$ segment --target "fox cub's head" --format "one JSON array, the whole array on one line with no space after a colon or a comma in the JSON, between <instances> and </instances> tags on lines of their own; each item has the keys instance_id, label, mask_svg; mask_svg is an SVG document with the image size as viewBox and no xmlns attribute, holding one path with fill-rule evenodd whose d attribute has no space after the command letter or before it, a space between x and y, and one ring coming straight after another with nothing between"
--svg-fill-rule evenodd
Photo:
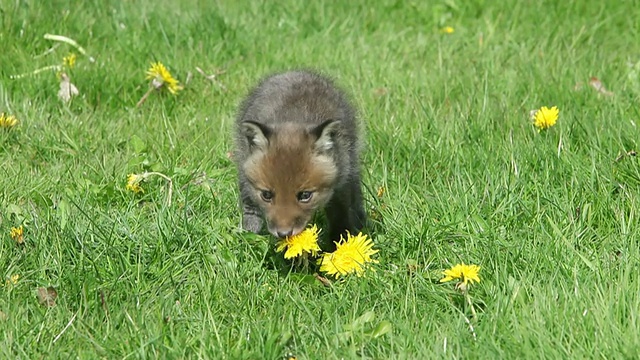
<instances>
[{"instance_id":1,"label":"fox cub's head","mask_svg":"<svg viewBox=\"0 0 640 360\"><path fill-rule=\"evenodd\" d=\"M323 207L331 198L338 173L338 167L332 155L336 145L335 140L341 126L340 121L331 120L308 128L294 123L288 123L272 126L251 122L242 122L242 133L248 141L249 156L242 166L250 187L254 202L262 208L269 232L275 236L280 237L295 235L303 231L313 215L316 209Z\"/></svg>"}]
</instances>

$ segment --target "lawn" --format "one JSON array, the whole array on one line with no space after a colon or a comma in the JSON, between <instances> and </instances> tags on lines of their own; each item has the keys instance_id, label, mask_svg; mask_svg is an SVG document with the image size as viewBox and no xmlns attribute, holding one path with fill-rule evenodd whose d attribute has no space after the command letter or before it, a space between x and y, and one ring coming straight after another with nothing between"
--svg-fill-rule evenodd
<instances>
[{"instance_id":1,"label":"lawn","mask_svg":"<svg viewBox=\"0 0 640 360\"><path fill-rule=\"evenodd\" d=\"M618 358L640 358L640 162L634 151L640 150L640 7L632 2L576 1L315 1L48 1L4 0L0 2L0 112L16 117L18 124L0 130L0 358L233 359ZM327 286L313 276L314 268L294 268L275 251L274 238L241 232L234 164L229 157L236 108L249 89L264 75L292 68L314 68L334 78L351 96L365 127L363 163L366 206L371 218L367 233L375 244L377 261L362 277L348 276ZM459 263L480 265L480 281L460 292L454 282L441 283L443 271ZM145 72L159 60L184 87L174 95L164 89L151 91ZM559 108L557 124L537 132L530 113L544 106ZM160 173L146 177L138 194L126 187L128 174ZM65 75L79 92L67 102L57 95ZM45 33L67 37L83 48L45 37ZM14 231L22 225L22 240Z\"/></svg>"}]
</instances>

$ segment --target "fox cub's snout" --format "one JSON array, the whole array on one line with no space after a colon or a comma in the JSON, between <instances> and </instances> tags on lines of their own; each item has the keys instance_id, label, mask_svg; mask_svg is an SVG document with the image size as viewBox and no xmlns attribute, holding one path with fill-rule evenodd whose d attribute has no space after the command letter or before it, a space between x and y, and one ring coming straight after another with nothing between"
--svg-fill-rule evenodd
<instances>
[{"instance_id":1,"label":"fox cub's snout","mask_svg":"<svg viewBox=\"0 0 640 360\"><path fill-rule=\"evenodd\" d=\"M317 210L325 209L329 224L331 241L336 241L345 231L356 232L362 228L365 220L360 181L358 138L358 127L353 110L343 93L335 87L329 79L310 72L296 71L271 76L262 81L242 103L237 119L235 151L234 158L237 163L243 220L243 228L256 233L262 231L264 221L269 232L278 237L292 236L303 231Z\"/></svg>"}]
</instances>

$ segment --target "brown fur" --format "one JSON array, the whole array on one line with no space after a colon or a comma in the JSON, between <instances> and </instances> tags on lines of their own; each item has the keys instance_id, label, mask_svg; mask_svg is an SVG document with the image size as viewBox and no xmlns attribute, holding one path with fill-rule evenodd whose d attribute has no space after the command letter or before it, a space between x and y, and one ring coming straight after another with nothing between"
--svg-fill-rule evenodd
<instances>
[{"instance_id":1,"label":"brown fur","mask_svg":"<svg viewBox=\"0 0 640 360\"><path fill-rule=\"evenodd\" d=\"M316 210L326 207L333 241L346 231L358 231L363 226L364 220L358 160L357 128L353 111L342 94L327 79L309 72L291 72L270 77L260 84L243 104L238 119L235 159L238 165L239 181L243 211L243 228L258 233L262 227L262 218L266 220L268 231L277 236L296 234L302 231L311 219ZM300 192L313 192L312 198L308 202L300 201ZM269 191L274 196L268 202L261 197L262 191Z\"/></svg>"}]
</instances>

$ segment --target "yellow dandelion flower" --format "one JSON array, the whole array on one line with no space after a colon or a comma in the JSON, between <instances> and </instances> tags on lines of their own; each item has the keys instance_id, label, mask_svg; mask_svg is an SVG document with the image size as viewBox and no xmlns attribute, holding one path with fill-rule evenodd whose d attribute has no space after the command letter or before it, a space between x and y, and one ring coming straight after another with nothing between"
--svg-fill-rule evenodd
<instances>
[{"instance_id":1,"label":"yellow dandelion flower","mask_svg":"<svg viewBox=\"0 0 640 360\"><path fill-rule=\"evenodd\" d=\"M13 274L15 275L11 275L7 280L6 278L4 285L7 286L16 285L20 277L18 274ZM0 283L1 286L3 284L1 283Z\"/></svg>"},{"instance_id":2,"label":"yellow dandelion flower","mask_svg":"<svg viewBox=\"0 0 640 360\"><path fill-rule=\"evenodd\" d=\"M300 256L304 254L310 254L315 257L320 250L317 242L320 231L315 224L311 227L306 229L298 235L287 237L278 243L276 250L277 252L281 252L286 248L287 250L284 255L285 260Z\"/></svg>"},{"instance_id":3,"label":"yellow dandelion flower","mask_svg":"<svg viewBox=\"0 0 640 360\"><path fill-rule=\"evenodd\" d=\"M152 86L157 89L164 87L170 92L175 95L178 91L182 89L178 82L171 74L163 64L159 62L151 63L151 67L147 71L147 75L146 79L151 81Z\"/></svg>"},{"instance_id":4,"label":"yellow dandelion flower","mask_svg":"<svg viewBox=\"0 0 640 360\"><path fill-rule=\"evenodd\" d=\"M23 237L24 231L22 224L21 226L17 227L12 227L10 230L10 236L16 243L20 245L24 243L24 235Z\"/></svg>"},{"instance_id":5,"label":"yellow dandelion flower","mask_svg":"<svg viewBox=\"0 0 640 360\"><path fill-rule=\"evenodd\" d=\"M3 128L7 129L12 128L17 125L18 121L16 117L12 115L7 115L4 113L0 113L0 128Z\"/></svg>"},{"instance_id":6,"label":"yellow dandelion flower","mask_svg":"<svg viewBox=\"0 0 640 360\"><path fill-rule=\"evenodd\" d=\"M126 189L133 192L137 194L138 193L144 192L144 191L140 185L140 183L143 179L143 175L137 174L129 174L127 178L127 180Z\"/></svg>"},{"instance_id":7,"label":"yellow dandelion flower","mask_svg":"<svg viewBox=\"0 0 640 360\"><path fill-rule=\"evenodd\" d=\"M441 32L447 34L451 34L455 32L455 30L454 28L450 26L446 26L441 29Z\"/></svg>"},{"instance_id":8,"label":"yellow dandelion flower","mask_svg":"<svg viewBox=\"0 0 640 360\"><path fill-rule=\"evenodd\" d=\"M70 53L69 55L64 57L63 60L63 66L69 69L72 69L75 65L76 60L77 58L75 53Z\"/></svg>"},{"instance_id":9,"label":"yellow dandelion flower","mask_svg":"<svg viewBox=\"0 0 640 360\"><path fill-rule=\"evenodd\" d=\"M11 276L9 280L7 280L7 282L13 285L17 284L18 281L20 277L18 274L15 274Z\"/></svg>"},{"instance_id":10,"label":"yellow dandelion flower","mask_svg":"<svg viewBox=\"0 0 640 360\"><path fill-rule=\"evenodd\" d=\"M342 238L336 245L336 251L322 255L318 262L321 266L319 270L337 278L355 272L357 276L363 276L366 264L372 262L377 262L370 257L379 251L374 249L372 240L368 239L366 235L360 233L354 236L348 233L346 241Z\"/></svg>"},{"instance_id":11,"label":"yellow dandelion flower","mask_svg":"<svg viewBox=\"0 0 640 360\"><path fill-rule=\"evenodd\" d=\"M380 198L385 194L386 190L384 186L380 186L377 191L377 197Z\"/></svg>"},{"instance_id":12,"label":"yellow dandelion flower","mask_svg":"<svg viewBox=\"0 0 640 360\"><path fill-rule=\"evenodd\" d=\"M559 113L559 110L556 105L551 108L544 106L535 112L534 119L534 125L539 131L547 129L555 125L557 121Z\"/></svg>"},{"instance_id":13,"label":"yellow dandelion flower","mask_svg":"<svg viewBox=\"0 0 640 360\"><path fill-rule=\"evenodd\" d=\"M479 274L480 268L478 265L465 265L463 262L462 264L458 264L449 269L442 271L445 277L440 280L440 282L447 282L453 280L459 280L459 284L463 284L466 289L467 284L475 282L477 283L480 282Z\"/></svg>"}]
</instances>

